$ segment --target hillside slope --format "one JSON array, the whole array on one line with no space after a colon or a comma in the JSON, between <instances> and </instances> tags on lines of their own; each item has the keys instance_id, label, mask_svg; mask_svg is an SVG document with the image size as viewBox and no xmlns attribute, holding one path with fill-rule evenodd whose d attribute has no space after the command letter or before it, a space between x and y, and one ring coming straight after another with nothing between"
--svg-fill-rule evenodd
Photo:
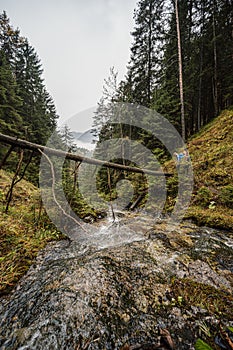
<instances>
[{"instance_id":1,"label":"hillside slope","mask_svg":"<svg viewBox=\"0 0 233 350\"><path fill-rule=\"evenodd\" d=\"M204 225L224 229L233 230L233 168L232 164L233 152L233 110L225 110L220 115L207 125L187 143L193 169L194 183L193 193L190 205L186 215L186 219L191 219L199 225ZM166 206L166 211L172 212L175 202L177 193L178 179L174 159L165 164L166 171L175 173L175 176L167 180L167 192L168 194ZM184 151L181 148L178 152Z\"/></svg>"},{"instance_id":2,"label":"hillside slope","mask_svg":"<svg viewBox=\"0 0 233 350\"><path fill-rule=\"evenodd\" d=\"M39 250L43 248L49 241L57 239L62 236L50 222L46 214L41 206L39 191L36 187L27 181L23 180L16 185L13 194L13 198L7 214L5 212L6 203L5 199L11 183L12 174L4 171L0 169L0 295L8 292L28 269L33 262Z\"/></svg>"},{"instance_id":3,"label":"hillside slope","mask_svg":"<svg viewBox=\"0 0 233 350\"><path fill-rule=\"evenodd\" d=\"M191 156L194 175L194 190L193 199L187 216L195 220L198 224L202 224L229 229L233 229L233 168L232 164L233 154L233 110L222 111L220 116L216 118L209 124L202 129L188 144L189 152Z\"/></svg>"}]
</instances>

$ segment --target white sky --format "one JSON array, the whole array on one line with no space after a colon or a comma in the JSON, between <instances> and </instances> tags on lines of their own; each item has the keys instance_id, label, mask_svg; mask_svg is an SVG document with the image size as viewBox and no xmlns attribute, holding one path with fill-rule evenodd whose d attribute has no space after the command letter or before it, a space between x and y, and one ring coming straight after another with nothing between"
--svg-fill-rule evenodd
<instances>
[{"instance_id":1,"label":"white sky","mask_svg":"<svg viewBox=\"0 0 233 350\"><path fill-rule=\"evenodd\" d=\"M126 68L130 55L130 47L132 40L130 33L134 27L133 12L136 6L137 0L31 0L0 0L0 11L5 10L14 28L19 28L22 36L28 37L30 44L34 47L40 58L44 72L45 83L48 91L54 99L57 110L62 122L82 111L95 106L101 97L104 80L109 76L110 67L114 66L119 73L119 79L123 79L126 72ZM90 118L84 118L81 114L78 131L85 131L91 127Z\"/></svg>"}]
</instances>

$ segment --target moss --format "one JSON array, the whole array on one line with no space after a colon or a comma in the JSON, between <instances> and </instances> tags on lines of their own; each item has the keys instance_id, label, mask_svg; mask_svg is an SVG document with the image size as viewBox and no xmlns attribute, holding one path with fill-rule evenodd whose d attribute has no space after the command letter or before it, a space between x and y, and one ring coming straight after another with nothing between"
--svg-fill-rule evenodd
<instances>
[{"instance_id":1,"label":"moss","mask_svg":"<svg viewBox=\"0 0 233 350\"><path fill-rule=\"evenodd\" d=\"M204 186L202 186L197 192L196 196L195 197L195 203L198 203L200 206L205 208L209 206L212 196L212 194L210 190Z\"/></svg>"},{"instance_id":2,"label":"moss","mask_svg":"<svg viewBox=\"0 0 233 350\"><path fill-rule=\"evenodd\" d=\"M231 229L233 228L232 212L233 200L233 169L232 164L233 150L232 146L233 134L233 110L227 110L222 112L220 116L216 118L206 126L188 142L188 149L191 157L194 176L194 188L192 200L186 217L193 219L198 225L207 225L213 227ZM168 180L168 200L166 206L169 212L172 210L175 202L175 183L174 180L170 183ZM175 163L171 161L165 164L167 171L175 173Z\"/></svg>"},{"instance_id":3,"label":"moss","mask_svg":"<svg viewBox=\"0 0 233 350\"><path fill-rule=\"evenodd\" d=\"M220 192L220 199L223 205L225 205L230 208L233 209L233 185L227 185L222 188Z\"/></svg>"},{"instance_id":4,"label":"moss","mask_svg":"<svg viewBox=\"0 0 233 350\"><path fill-rule=\"evenodd\" d=\"M185 216L186 219L192 219L197 225L202 226L204 225L221 229L232 230L233 228L233 210L231 209L226 210L226 208L222 207L208 208L204 208L197 206L192 205L188 210Z\"/></svg>"},{"instance_id":5,"label":"moss","mask_svg":"<svg viewBox=\"0 0 233 350\"><path fill-rule=\"evenodd\" d=\"M64 238L51 223L44 210L40 206L40 201L39 190L31 184L24 180L17 184L8 214L4 214L5 206L4 199L11 180L11 175L3 171L0 171L0 213L1 217L0 224L0 294L8 293L32 264L39 250L46 246L48 241Z\"/></svg>"},{"instance_id":6,"label":"moss","mask_svg":"<svg viewBox=\"0 0 233 350\"><path fill-rule=\"evenodd\" d=\"M211 286L193 281L185 278L183 279L173 278L171 285L171 289L173 294L174 300L184 308L188 309L192 306L200 307L207 310L211 314L219 316L221 318L223 317L231 321L233 317L233 297L231 293L227 291L222 290L218 290Z\"/></svg>"}]
</instances>

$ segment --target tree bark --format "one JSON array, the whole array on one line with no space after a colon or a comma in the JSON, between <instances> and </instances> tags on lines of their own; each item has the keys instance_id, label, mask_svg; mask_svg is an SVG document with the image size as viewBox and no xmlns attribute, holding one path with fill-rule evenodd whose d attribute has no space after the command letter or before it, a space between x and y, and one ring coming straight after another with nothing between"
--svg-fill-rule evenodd
<instances>
[{"instance_id":1,"label":"tree bark","mask_svg":"<svg viewBox=\"0 0 233 350\"><path fill-rule=\"evenodd\" d=\"M182 61L182 54L181 39L180 30L179 15L178 4L178 0L176 0L175 3L176 22L177 28L177 34L178 52L178 56L179 74L179 78L180 94L181 114L181 118L182 138L184 142L185 140L185 118L184 101L183 84L183 80Z\"/></svg>"},{"instance_id":2,"label":"tree bark","mask_svg":"<svg viewBox=\"0 0 233 350\"><path fill-rule=\"evenodd\" d=\"M201 111L202 93L202 83L203 65L203 55L204 51L203 34L203 30L205 23L205 14L204 5L202 1L201 6L201 16L202 20L201 27L201 38L200 57L199 78L199 91L198 100L197 119L197 130L194 131L199 131L201 127L203 124L203 120L201 117Z\"/></svg>"},{"instance_id":3,"label":"tree bark","mask_svg":"<svg viewBox=\"0 0 233 350\"><path fill-rule=\"evenodd\" d=\"M212 27L213 25L213 47L214 65L214 69L213 88L213 92L214 108L215 116L219 115L218 114L218 94L217 79L218 81L217 74L217 54L216 35L216 25L215 16L216 4L214 0L213 18Z\"/></svg>"},{"instance_id":4,"label":"tree bark","mask_svg":"<svg viewBox=\"0 0 233 350\"><path fill-rule=\"evenodd\" d=\"M94 165L104 166L110 168L132 172L145 174L157 176L163 176L167 177L174 175L170 173L159 172L148 169L143 169L129 166L125 166L120 164L108 162L92 158L85 157L77 154L70 153L60 150L58 150L41 145L33 143L13 137L6 135L0 133L0 142L1 142L19 147L23 149L27 149L34 150L39 152L41 151L47 154L53 155L76 161L78 161Z\"/></svg>"}]
</instances>

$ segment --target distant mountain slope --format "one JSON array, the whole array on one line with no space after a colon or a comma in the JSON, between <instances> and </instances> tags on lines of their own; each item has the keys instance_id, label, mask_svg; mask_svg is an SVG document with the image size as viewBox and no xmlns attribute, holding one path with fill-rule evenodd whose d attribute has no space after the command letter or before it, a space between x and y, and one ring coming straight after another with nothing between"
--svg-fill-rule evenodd
<instances>
[{"instance_id":1,"label":"distant mountain slope","mask_svg":"<svg viewBox=\"0 0 233 350\"><path fill-rule=\"evenodd\" d=\"M72 134L74 138L74 142L76 143L78 147L86 148L88 150L92 150L94 147L94 142L97 138L93 135L92 130L93 129L91 129L81 133L83 132L79 132L73 131Z\"/></svg>"},{"instance_id":2,"label":"distant mountain slope","mask_svg":"<svg viewBox=\"0 0 233 350\"><path fill-rule=\"evenodd\" d=\"M75 139L75 140L79 140L85 143L86 141L86 143L90 143L94 140L96 140L96 138L93 134L92 132L93 130L91 129L89 130L88 130L84 132L80 132L72 131L72 134Z\"/></svg>"}]
</instances>

